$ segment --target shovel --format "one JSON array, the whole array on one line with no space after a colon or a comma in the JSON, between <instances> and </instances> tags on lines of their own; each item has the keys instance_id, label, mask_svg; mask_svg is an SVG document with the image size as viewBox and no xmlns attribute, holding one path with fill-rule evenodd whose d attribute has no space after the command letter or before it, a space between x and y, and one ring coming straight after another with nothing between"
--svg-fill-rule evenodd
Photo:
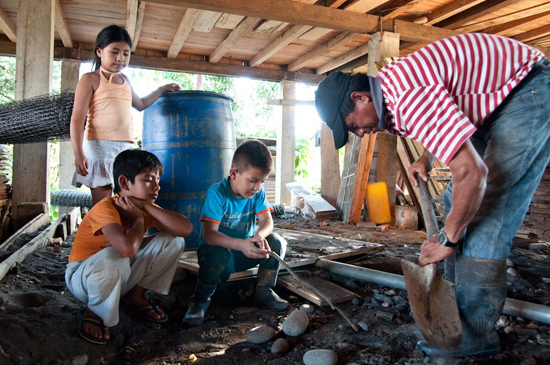
<instances>
[{"instance_id":1,"label":"shovel","mask_svg":"<svg viewBox=\"0 0 550 365\"><path fill-rule=\"evenodd\" d=\"M455 292L455 285L436 273L436 264L431 264L420 266L412 262L403 259L401 262L410 304L414 319L427 343L434 348L448 352L457 350L462 341L462 332ZM428 238L438 231L435 214L426 182L418 177L419 191L419 198Z\"/></svg>"}]
</instances>

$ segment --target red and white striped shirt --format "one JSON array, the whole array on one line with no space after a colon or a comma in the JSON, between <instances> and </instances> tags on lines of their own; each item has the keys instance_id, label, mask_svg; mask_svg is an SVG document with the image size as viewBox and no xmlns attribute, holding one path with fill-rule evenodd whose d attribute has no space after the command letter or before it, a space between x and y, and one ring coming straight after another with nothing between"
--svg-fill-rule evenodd
<instances>
[{"instance_id":1,"label":"red and white striped shirt","mask_svg":"<svg viewBox=\"0 0 550 365\"><path fill-rule=\"evenodd\" d=\"M529 72L535 63L544 58L544 54L536 49L509 38L479 33L467 33L440 40L428 45L417 51L386 66L379 72L385 104L391 115L391 120L386 122L387 132L420 141L430 152L446 164L450 162L459 148L503 101L512 90Z\"/></svg>"}]
</instances>

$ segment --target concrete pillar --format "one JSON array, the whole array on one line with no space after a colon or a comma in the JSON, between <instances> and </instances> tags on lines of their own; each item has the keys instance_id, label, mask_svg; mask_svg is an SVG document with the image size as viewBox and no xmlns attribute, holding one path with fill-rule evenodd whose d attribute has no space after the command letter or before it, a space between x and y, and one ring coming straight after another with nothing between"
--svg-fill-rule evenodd
<instances>
[{"instance_id":1,"label":"concrete pillar","mask_svg":"<svg viewBox=\"0 0 550 365\"><path fill-rule=\"evenodd\" d=\"M385 182L387 186L392 218L392 222L395 222L396 181L397 165L397 140L396 136L386 133L379 133L377 140L376 181ZM388 32L376 32L368 43L368 74L371 76L376 76L378 72L374 62L380 62L386 57L399 57L399 34Z\"/></svg>"},{"instance_id":2,"label":"concrete pillar","mask_svg":"<svg viewBox=\"0 0 550 365\"><path fill-rule=\"evenodd\" d=\"M291 203L291 196L290 192L286 187L286 183L294 182L295 146L295 106L282 106L282 121L278 126L277 135L276 188L276 203L290 205ZM282 95L282 99L295 100L295 81L281 80Z\"/></svg>"},{"instance_id":3,"label":"concrete pillar","mask_svg":"<svg viewBox=\"0 0 550 365\"><path fill-rule=\"evenodd\" d=\"M74 160L75 160L73 151L71 141L60 141L59 172L59 189L65 189L72 190L77 189L71 183L75 169ZM72 90L76 89L79 79L79 71L81 62L79 60L63 59L61 61L61 90ZM59 207L59 212L64 213L69 211L70 207Z\"/></svg>"},{"instance_id":4,"label":"concrete pillar","mask_svg":"<svg viewBox=\"0 0 550 365\"><path fill-rule=\"evenodd\" d=\"M16 48L16 100L50 93L53 60L54 20L55 0L18 0L17 17L18 34ZM16 225L24 224L38 214L49 210L49 179L48 156L48 142L14 145L13 176L13 212Z\"/></svg>"}]
</instances>

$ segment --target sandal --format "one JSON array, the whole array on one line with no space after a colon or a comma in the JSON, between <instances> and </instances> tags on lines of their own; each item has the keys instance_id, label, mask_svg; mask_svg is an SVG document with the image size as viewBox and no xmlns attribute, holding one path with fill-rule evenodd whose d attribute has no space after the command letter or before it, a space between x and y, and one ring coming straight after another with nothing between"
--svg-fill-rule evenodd
<instances>
[{"instance_id":1,"label":"sandal","mask_svg":"<svg viewBox=\"0 0 550 365\"><path fill-rule=\"evenodd\" d=\"M168 321L168 313L163 313L162 317L158 319L154 319L147 314L153 311L160 316L161 314L156 304L150 300L147 303L139 305L133 305L123 301L123 303L127 305L144 319L151 322L156 323L163 323Z\"/></svg>"},{"instance_id":2,"label":"sandal","mask_svg":"<svg viewBox=\"0 0 550 365\"><path fill-rule=\"evenodd\" d=\"M106 327L105 327L103 323L102 319L97 316L93 315L89 315L85 314L85 310L82 310L77 313L77 329L80 336L89 342L95 344L103 345L107 344L108 340L103 338L99 338L95 337L88 333L84 331L83 327L85 323L95 326L101 329L103 334Z\"/></svg>"}]
</instances>

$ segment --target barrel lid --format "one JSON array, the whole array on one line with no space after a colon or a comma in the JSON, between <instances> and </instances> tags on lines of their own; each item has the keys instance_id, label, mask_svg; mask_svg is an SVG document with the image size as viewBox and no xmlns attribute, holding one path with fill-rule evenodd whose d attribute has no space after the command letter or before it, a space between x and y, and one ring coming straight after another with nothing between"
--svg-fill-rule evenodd
<instances>
[{"instance_id":1,"label":"barrel lid","mask_svg":"<svg viewBox=\"0 0 550 365\"><path fill-rule=\"evenodd\" d=\"M224 94L207 91L197 90L182 90L178 91L170 91L163 93L159 99L162 98L172 99L173 98L191 98L199 96L201 97L208 96L225 99L231 102L233 101L232 98Z\"/></svg>"}]
</instances>

